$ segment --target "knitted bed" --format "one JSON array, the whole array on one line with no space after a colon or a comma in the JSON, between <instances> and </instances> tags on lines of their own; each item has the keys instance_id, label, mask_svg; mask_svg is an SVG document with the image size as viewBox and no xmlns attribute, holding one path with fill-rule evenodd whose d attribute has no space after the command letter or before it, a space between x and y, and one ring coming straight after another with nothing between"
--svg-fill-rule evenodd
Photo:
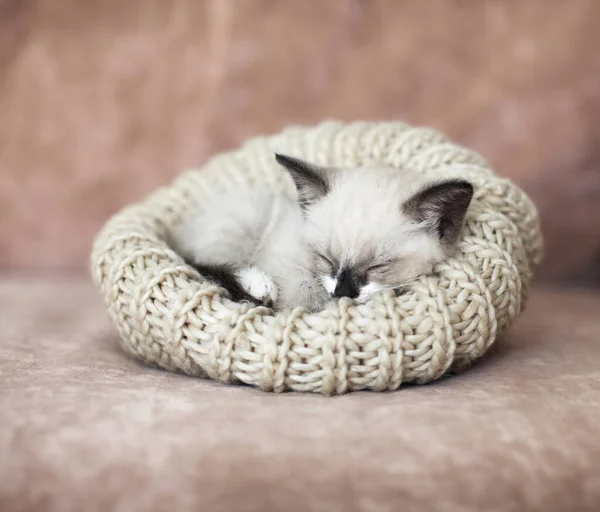
<instances>
[{"instance_id":1,"label":"knitted bed","mask_svg":"<svg viewBox=\"0 0 600 512\"><path fill-rule=\"evenodd\" d=\"M451 143L438 132L397 123L351 123L326 122L315 127L292 127L275 136L252 139L238 150L216 156L201 169L184 172L174 183L112 217L95 240L91 261L94 280L102 295L111 318L119 332L125 349L145 362L166 369L225 382L243 382L267 391L291 390L338 394L354 390L392 390L407 382L426 383L439 378L447 372L463 368L482 356L497 337L510 326L525 306L532 271L541 259L542 246L536 209L526 195L512 183L495 175L479 155ZM437 266L435 274L419 279L404 294L382 293L360 306L345 298L331 304L322 311L310 314L299 309L276 313L268 308L230 301L225 290L203 278L169 247L170 230L216 189L260 182L284 194L296 194L291 178L278 167L273 155L275 151L301 157L322 165L353 166L379 164L438 172L449 177L464 177L473 183L475 190L457 256Z\"/></svg>"}]
</instances>

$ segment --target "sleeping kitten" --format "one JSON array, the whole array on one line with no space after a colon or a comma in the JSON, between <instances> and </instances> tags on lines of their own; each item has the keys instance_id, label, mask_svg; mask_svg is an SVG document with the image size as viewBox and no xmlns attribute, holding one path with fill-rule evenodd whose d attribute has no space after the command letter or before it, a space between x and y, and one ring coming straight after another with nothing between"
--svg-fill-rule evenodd
<instances>
[{"instance_id":1,"label":"sleeping kitten","mask_svg":"<svg viewBox=\"0 0 600 512\"><path fill-rule=\"evenodd\" d=\"M440 180L409 171L385 168L356 168L344 170L320 167L292 157L276 154L276 159L294 180L299 200L292 200L260 187L247 187L227 191L215 197L175 233L174 242L177 250L206 277L214 279L229 290L234 300L249 300L282 308L304 307L309 310L318 310L333 298L348 297L362 302L378 291L400 288L422 275L430 273L434 265L451 254L456 245L473 192L472 184L462 180Z\"/></svg>"}]
</instances>

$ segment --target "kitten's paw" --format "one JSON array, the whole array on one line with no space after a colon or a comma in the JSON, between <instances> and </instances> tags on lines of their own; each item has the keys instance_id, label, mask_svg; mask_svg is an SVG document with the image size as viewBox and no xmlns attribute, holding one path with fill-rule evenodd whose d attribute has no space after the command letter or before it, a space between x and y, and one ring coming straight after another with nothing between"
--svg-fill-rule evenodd
<instances>
[{"instance_id":1,"label":"kitten's paw","mask_svg":"<svg viewBox=\"0 0 600 512\"><path fill-rule=\"evenodd\" d=\"M236 276L242 288L258 302L268 307L273 307L277 300L277 289L271 277L264 272L255 267L247 267L237 271Z\"/></svg>"}]
</instances>

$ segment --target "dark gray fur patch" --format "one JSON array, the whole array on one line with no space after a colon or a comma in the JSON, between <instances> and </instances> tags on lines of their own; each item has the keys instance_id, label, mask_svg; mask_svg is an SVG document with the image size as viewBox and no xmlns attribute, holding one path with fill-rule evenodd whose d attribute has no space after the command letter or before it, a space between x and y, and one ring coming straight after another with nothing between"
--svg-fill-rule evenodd
<instances>
[{"instance_id":1,"label":"dark gray fur patch","mask_svg":"<svg viewBox=\"0 0 600 512\"><path fill-rule=\"evenodd\" d=\"M417 222L425 222L432 226L442 242L446 244L451 244L455 242L461 230L466 212L470 204L474 190L472 184L463 180L448 180L429 187L421 191L404 204L403 208L406 214Z\"/></svg>"},{"instance_id":2,"label":"dark gray fur patch","mask_svg":"<svg viewBox=\"0 0 600 512\"><path fill-rule=\"evenodd\" d=\"M226 265L215 265L197 264L187 261L186 263L196 269L202 276L225 289L229 293L231 300L238 302L245 301L252 302L256 304L261 304L268 307L273 307L273 304L268 301L264 301L251 295L244 289L236 278L234 269Z\"/></svg>"},{"instance_id":3,"label":"dark gray fur patch","mask_svg":"<svg viewBox=\"0 0 600 512\"><path fill-rule=\"evenodd\" d=\"M302 208L306 208L326 195L329 191L329 185L326 176L326 171L316 166L302 160L282 154L275 153L276 161L284 167L288 171L294 182L299 195L299 202Z\"/></svg>"}]
</instances>

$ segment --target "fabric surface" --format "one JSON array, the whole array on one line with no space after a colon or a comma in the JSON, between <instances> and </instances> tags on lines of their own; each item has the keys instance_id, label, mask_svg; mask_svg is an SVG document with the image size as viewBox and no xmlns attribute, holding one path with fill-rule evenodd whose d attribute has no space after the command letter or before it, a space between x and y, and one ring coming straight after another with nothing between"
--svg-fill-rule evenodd
<instances>
[{"instance_id":1,"label":"fabric surface","mask_svg":"<svg viewBox=\"0 0 600 512\"><path fill-rule=\"evenodd\" d=\"M193 375L206 375L223 382L244 382L268 391L288 390L338 394L354 390L392 390L407 382L427 383L442 376L450 368L455 370L476 361L502 332L510 327L526 303L531 277L543 254L537 210L524 192L508 180L495 175L480 155L457 145L432 129L415 128L403 123L329 122L314 126L291 126L275 136L251 139L238 150L219 154L200 169L190 171L142 202L129 206L110 219L95 239L91 260L92 276L127 350L148 363ZM436 265L432 272L411 282L400 295L391 291L375 294L362 305L345 298L329 303L320 311L310 313L298 308L279 311L228 300L224 290L189 266L169 245L171 230L221 189L257 183L276 194L293 198L296 193L291 179L274 159L275 152L297 156L319 165L339 167L389 167L400 173L407 169L442 179L467 179L475 189L454 255Z\"/></svg>"},{"instance_id":2,"label":"fabric surface","mask_svg":"<svg viewBox=\"0 0 600 512\"><path fill-rule=\"evenodd\" d=\"M275 132L293 123L313 124L325 118L403 120L441 130L460 143L483 154L497 171L515 180L539 204L549 253L540 274L550 279L586 274L600 252L600 145L597 137L600 132L600 1L533 0L516 2L446 0L434 4L420 0L338 0L331 2L244 0L85 0L1 0L0 5L0 268L85 268L92 238L109 215L167 182L185 167L197 167L215 152L235 147L248 137Z\"/></svg>"},{"instance_id":3,"label":"fabric surface","mask_svg":"<svg viewBox=\"0 0 600 512\"><path fill-rule=\"evenodd\" d=\"M326 512L415 510L454 512L516 510L520 512L598 511L600 504L600 444L597 437L600 414L600 296L574 292L536 291L515 330L506 339L499 341L480 364L465 373L431 385L410 387L388 393L356 393L338 397L298 394L268 394L246 387L227 386L145 367L122 352L92 284L75 278L15 279L0 280L0 511L5 512L132 511L322 511Z\"/></svg>"}]
</instances>

